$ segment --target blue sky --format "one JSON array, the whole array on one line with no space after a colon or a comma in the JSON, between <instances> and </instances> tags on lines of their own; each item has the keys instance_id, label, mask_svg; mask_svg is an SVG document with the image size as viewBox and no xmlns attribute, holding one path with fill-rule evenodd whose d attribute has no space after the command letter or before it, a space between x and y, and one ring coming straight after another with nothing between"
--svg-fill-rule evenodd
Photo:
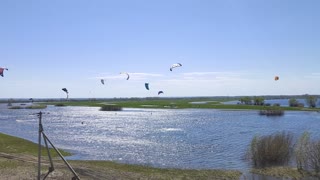
<instances>
[{"instance_id":1,"label":"blue sky","mask_svg":"<svg viewBox=\"0 0 320 180\"><path fill-rule=\"evenodd\" d=\"M160 0L58 0L52 1L30 0L0 0L0 67L7 67L10 71L5 71L4 78L0 77L0 98L62 98L66 96L60 88L67 87L70 98L89 97L154 97L160 89L164 92L163 97L180 96L212 96L302 94L320 94L320 1L316 0ZM171 65L179 62L184 66L168 71ZM128 82L120 72L128 72L131 76ZM145 81L151 83L149 92L144 87ZM100 83L101 77L106 80L105 86ZM275 74L280 77L280 81L274 81Z\"/></svg>"}]
</instances>

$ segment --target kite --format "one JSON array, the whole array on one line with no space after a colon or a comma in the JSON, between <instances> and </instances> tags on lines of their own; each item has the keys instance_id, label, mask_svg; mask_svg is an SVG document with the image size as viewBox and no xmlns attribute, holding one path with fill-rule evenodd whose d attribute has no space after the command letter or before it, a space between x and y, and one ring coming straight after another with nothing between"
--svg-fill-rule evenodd
<instances>
[{"instance_id":1,"label":"kite","mask_svg":"<svg viewBox=\"0 0 320 180\"><path fill-rule=\"evenodd\" d=\"M165 93L163 91L159 91L158 94L159 96L161 93Z\"/></svg>"},{"instance_id":2,"label":"kite","mask_svg":"<svg viewBox=\"0 0 320 180\"><path fill-rule=\"evenodd\" d=\"M120 74L126 74L127 75L127 79L125 80L129 80L130 77L128 73L126 72L120 72Z\"/></svg>"},{"instance_id":3,"label":"kite","mask_svg":"<svg viewBox=\"0 0 320 180\"><path fill-rule=\"evenodd\" d=\"M101 83L104 85L105 84L104 79L101 79Z\"/></svg>"},{"instance_id":4,"label":"kite","mask_svg":"<svg viewBox=\"0 0 320 180\"><path fill-rule=\"evenodd\" d=\"M183 65L180 63L175 63L177 64L172 64L171 68L170 66L170 72L171 70L172 72L173 68L180 67Z\"/></svg>"},{"instance_id":5,"label":"kite","mask_svg":"<svg viewBox=\"0 0 320 180\"><path fill-rule=\"evenodd\" d=\"M279 80L279 77L277 76L276 75L274 79L275 81Z\"/></svg>"},{"instance_id":6,"label":"kite","mask_svg":"<svg viewBox=\"0 0 320 180\"><path fill-rule=\"evenodd\" d=\"M148 91L149 89L149 83L145 83L145 87Z\"/></svg>"},{"instance_id":7,"label":"kite","mask_svg":"<svg viewBox=\"0 0 320 180\"><path fill-rule=\"evenodd\" d=\"M62 88L62 89L67 95L67 100L68 98L68 90L66 88Z\"/></svg>"},{"instance_id":8,"label":"kite","mask_svg":"<svg viewBox=\"0 0 320 180\"><path fill-rule=\"evenodd\" d=\"M4 76L3 74L5 69L6 70L8 71L8 68L1 68L0 66L0 74L3 78Z\"/></svg>"}]
</instances>

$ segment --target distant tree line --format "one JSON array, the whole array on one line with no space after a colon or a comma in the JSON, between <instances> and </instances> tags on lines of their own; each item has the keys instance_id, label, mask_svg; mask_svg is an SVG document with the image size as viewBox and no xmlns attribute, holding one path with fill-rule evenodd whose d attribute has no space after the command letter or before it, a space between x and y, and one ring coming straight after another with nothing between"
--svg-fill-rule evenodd
<instances>
[{"instance_id":1,"label":"distant tree line","mask_svg":"<svg viewBox=\"0 0 320 180\"><path fill-rule=\"evenodd\" d=\"M317 104L317 96L306 96L305 98L306 100L306 104L309 106L307 107L314 108L315 108ZM304 107L304 104L303 103L299 103L297 99L293 98L292 97L289 101L289 106L292 107Z\"/></svg>"},{"instance_id":2,"label":"distant tree line","mask_svg":"<svg viewBox=\"0 0 320 180\"><path fill-rule=\"evenodd\" d=\"M300 102L296 99L294 98L290 98L292 99L289 99L289 106L292 107L304 107L304 104L302 103L298 103Z\"/></svg>"},{"instance_id":3,"label":"distant tree line","mask_svg":"<svg viewBox=\"0 0 320 180\"><path fill-rule=\"evenodd\" d=\"M240 104L250 105L269 106L272 104L266 103L265 102L265 98L262 96L257 96L253 97L246 96L244 97L239 98ZM306 95L302 97L302 98L306 100L306 105L311 108L315 108L317 104L318 96L312 95ZM303 107L305 106L304 103L299 102L296 98L292 97L289 100L289 106L292 107ZM276 103L272 105L275 106L280 106L280 104Z\"/></svg>"},{"instance_id":4,"label":"distant tree line","mask_svg":"<svg viewBox=\"0 0 320 180\"><path fill-rule=\"evenodd\" d=\"M247 96L245 97L240 98L240 100L239 100L241 104L250 105L264 105L264 100L266 100L262 97L254 97L252 98Z\"/></svg>"}]
</instances>

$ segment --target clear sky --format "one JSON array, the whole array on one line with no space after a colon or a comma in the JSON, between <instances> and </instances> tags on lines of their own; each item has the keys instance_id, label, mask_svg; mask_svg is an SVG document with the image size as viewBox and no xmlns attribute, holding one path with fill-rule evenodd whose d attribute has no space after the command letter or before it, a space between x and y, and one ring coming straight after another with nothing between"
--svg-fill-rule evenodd
<instances>
[{"instance_id":1,"label":"clear sky","mask_svg":"<svg viewBox=\"0 0 320 180\"><path fill-rule=\"evenodd\" d=\"M64 98L65 94L60 88L68 88L70 98L145 97L157 96L159 90L165 91L162 97L180 96L265 95L320 94L320 0L111 0L0 0L0 66L10 69L4 72L4 77L0 77L0 98ZM181 63L182 67L169 71L170 66L175 63ZM144 88L145 81L151 84L149 91ZM126 81L126 76L119 72L128 72L131 78ZM100 78L105 79L105 86L100 83ZM273 81L276 75L280 77L280 81Z\"/></svg>"}]
</instances>

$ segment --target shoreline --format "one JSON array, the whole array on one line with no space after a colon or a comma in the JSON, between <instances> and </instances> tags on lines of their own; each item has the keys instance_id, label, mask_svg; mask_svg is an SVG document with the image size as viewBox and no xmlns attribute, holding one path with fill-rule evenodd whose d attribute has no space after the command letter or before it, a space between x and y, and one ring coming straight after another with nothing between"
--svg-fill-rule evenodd
<instances>
[{"instance_id":1,"label":"shoreline","mask_svg":"<svg viewBox=\"0 0 320 180\"><path fill-rule=\"evenodd\" d=\"M110 161L76 160L70 160L68 161L79 175L81 179L200 179L239 179L242 173L240 171L232 170L210 169L201 170L193 169L156 168L147 166L127 164L118 163ZM10 179L36 179L37 157L37 151L32 148L37 147L37 144L27 140L20 138L4 134L0 132L0 144L5 146L0 147L0 170L1 178ZM52 178L57 177L60 179L71 179L72 177L66 166L65 167L60 159L54 158L54 163L56 170L51 174ZM49 165L45 157L46 153L44 152L42 174L45 174L47 170L43 168ZM20 144L24 144L24 147L21 147ZM16 141L19 145L15 144ZM27 148L27 150L21 148Z\"/></svg>"},{"instance_id":2,"label":"shoreline","mask_svg":"<svg viewBox=\"0 0 320 180\"><path fill-rule=\"evenodd\" d=\"M167 168L157 168L148 166L140 165L126 164L103 160L68 160L68 162L74 169L81 179L161 179L220 179L229 180L250 179L250 177L254 177L256 179L264 179L267 177L276 180L284 178L289 179L310 179L315 180L317 178L307 173L300 173L295 167L273 167L262 169L252 169L249 171L245 172L237 170L219 169L189 169ZM37 175L37 159L36 152L30 152L18 153L13 149L3 152L4 150L0 148L0 169L1 179L35 179ZM70 179L74 176L63 163L62 160L54 156L53 161L55 169L48 177L48 179ZM0 132L0 144L6 144L7 147L12 144L12 139L21 143L26 143L30 146L36 146L38 145L28 140L4 134ZM47 172L47 168L49 168L49 163L45 153L43 153L41 169L42 178ZM19 146L16 150L21 148Z\"/></svg>"}]
</instances>

